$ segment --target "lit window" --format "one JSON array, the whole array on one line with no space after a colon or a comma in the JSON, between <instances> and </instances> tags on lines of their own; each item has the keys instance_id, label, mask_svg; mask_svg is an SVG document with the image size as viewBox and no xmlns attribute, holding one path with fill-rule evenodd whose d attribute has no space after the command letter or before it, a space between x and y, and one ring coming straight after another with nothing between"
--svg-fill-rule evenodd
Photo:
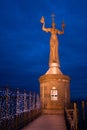
<instances>
[{"instance_id":1,"label":"lit window","mask_svg":"<svg viewBox=\"0 0 87 130\"><path fill-rule=\"evenodd\" d=\"M51 100L55 101L58 100L58 91L54 89L52 89L51 92Z\"/></svg>"}]
</instances>

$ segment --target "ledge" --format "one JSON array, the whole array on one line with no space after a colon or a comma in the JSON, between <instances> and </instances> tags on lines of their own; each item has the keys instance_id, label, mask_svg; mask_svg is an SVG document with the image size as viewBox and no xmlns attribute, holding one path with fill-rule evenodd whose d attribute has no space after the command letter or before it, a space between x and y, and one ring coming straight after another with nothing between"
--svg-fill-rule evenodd
<instances>
[{"instance_id":1,"label":"ledge","mask_svg":"<svg viewBox=\"0 0 87 130\"><path fill-rule=\"evenodd\" d=\"M62 80L64 82L69 82L70 81L70 77L66 75L60 74L47 74L40 76L39 80L40 84L42 82L44 82L48 80L57 80L61 81Z\"/></svg>"}]
</instances>

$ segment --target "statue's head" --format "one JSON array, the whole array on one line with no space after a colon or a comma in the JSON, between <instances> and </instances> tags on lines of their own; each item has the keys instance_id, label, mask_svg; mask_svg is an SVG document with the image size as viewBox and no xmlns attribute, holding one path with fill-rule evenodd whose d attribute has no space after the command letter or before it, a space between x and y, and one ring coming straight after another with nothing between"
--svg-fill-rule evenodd
<instances>
[{"instance_id":1,"label":"statue's head","mask_svg":"<svg viewBox=\"0 0 87 130\"><path fill-rule=\"evenodd\" d=\"M56 25L53 21L52 24L52 28L55 28Z\"/></svg>"}]
</instances>

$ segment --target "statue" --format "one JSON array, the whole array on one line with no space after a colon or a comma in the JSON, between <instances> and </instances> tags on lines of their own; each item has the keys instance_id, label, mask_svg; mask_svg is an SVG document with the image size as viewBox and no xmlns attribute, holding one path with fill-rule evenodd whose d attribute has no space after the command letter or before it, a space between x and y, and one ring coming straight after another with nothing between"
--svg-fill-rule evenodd
<instances>
[{"instance_id":1,"label":"statue","mask_svg":"<svg viewBox=\"0 0 87 130\"><path fill-rule=\"evenodd\" d=\"M57 63L57 66L60 67L59 59L58 50L58 46L59 42L58 41L57 34L60 35L60 34L64 34L64 29L65 25L63 21L62 26L62 31L59 30L55 28L54 18L54 14L52 17L53 17L52 22L52 28L46 28L45 25L45 21L43 15L40 21L42 24L42 30L46 32L50 32L51 33L50 42L50 55L49 62L49 66L51 66L51 64L56 63Z\"/></svg>"}]
</instances>

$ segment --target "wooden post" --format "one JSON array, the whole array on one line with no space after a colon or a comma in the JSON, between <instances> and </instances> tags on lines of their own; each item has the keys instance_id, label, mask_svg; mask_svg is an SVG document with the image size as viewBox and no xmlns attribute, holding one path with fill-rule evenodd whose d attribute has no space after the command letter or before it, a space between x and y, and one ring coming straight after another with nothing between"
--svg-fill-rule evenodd
<instances>
[{"instance_id":1,"label":"wooden post","mask_svg":"<svg viewBox=\"0 0 87 130\"><path fill-rule=\"evenodd\" d=\"M84 111L85 104L83 100L82 102L82 111L83 121L85 121L85 109Z\"/></svg>"},{"instance_id":2,"label":"wooden post","mask_svg":"<svg viewBox=\"0 0 87 130\"><path fill-rule=\"evenodd\" d=\"M85 103L86 102L82 101L82 121L83 129L85 129L85 122L86 124L85 119Z\"/></svg>"},{"instance_id":3,"label":"wooden post","mask_svg":"<svg viewBox=\"0 0 87 130\"><path fill-rule=\"evenodd\" d=\"M77 105L78 104L74 103L74 117L75 129L77 130L78 128L77 123L78 125L77 120Z\"/></svg>"}]
</instances>

